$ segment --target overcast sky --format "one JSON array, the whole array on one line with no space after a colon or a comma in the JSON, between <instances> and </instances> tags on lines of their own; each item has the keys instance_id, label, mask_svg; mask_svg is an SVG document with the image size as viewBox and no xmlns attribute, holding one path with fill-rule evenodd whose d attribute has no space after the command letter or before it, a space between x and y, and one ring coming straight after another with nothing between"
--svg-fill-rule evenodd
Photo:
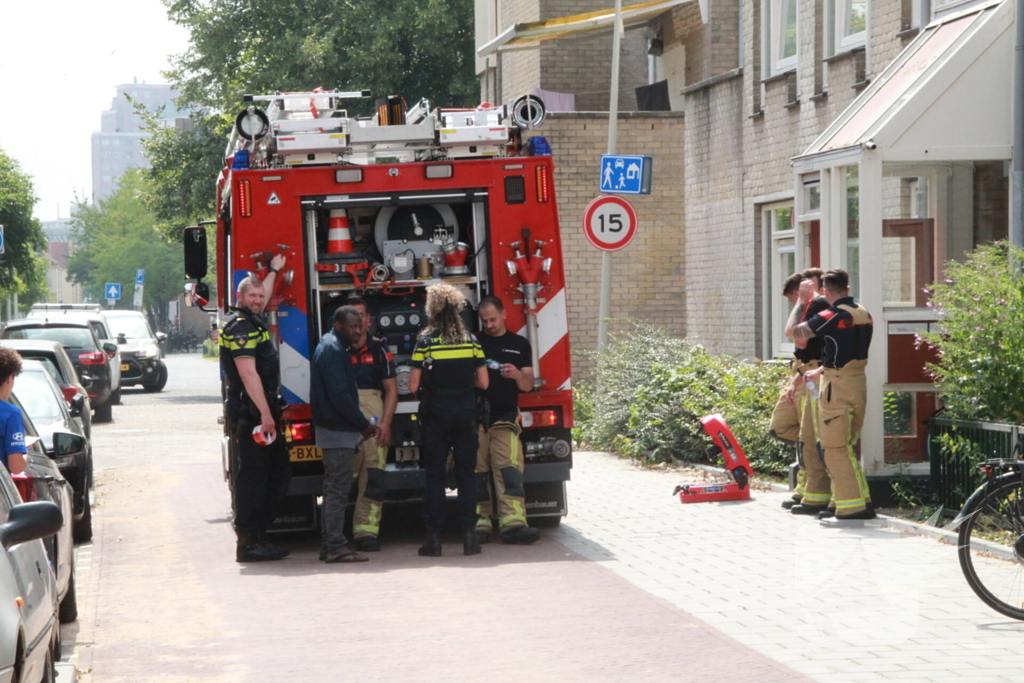
<instances>
[{"instance_id":1,"label":"overcast sky","mask_svg":"<svg viewBox=\"0 0 1024 683\"><path fill-rule=\"evenodd\" d=\"M3 35L0 39L0 81L4 101L0 102L0 147L16 159L33 178L39 199L35 215L42 220L68 216L70 204L76 193L83 197L91 196L91 134L100 129L100 112L110 108L116 85L130 82L164 83L160 72L169 68L168 55L184 52L187 46L187 33L168 20L161 0L56 0L49 2L3 2Z\"/></svg>"}]
</instances>

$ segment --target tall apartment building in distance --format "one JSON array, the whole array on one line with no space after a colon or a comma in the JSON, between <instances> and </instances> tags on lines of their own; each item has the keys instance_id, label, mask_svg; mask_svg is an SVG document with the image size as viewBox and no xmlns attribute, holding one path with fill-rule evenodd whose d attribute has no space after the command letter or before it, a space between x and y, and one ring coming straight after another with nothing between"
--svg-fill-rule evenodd
<instances>
[{"instance_id":1,"label":"tall apartment building in distance","mask_svg":"<svg viewBox=\"0 0 1024 683\"><path fill-rule=\"evenodd\" d=\"M135 113L132 101L142 104L149 111L156 111L163 107L161 117L172 124L176 117L183 116L173 101L178 93L168 84L132 84L117 85L111 108L101 114L101 130L92 134L92 200L97 202L110 196L116 188L118 179L123 172L130 168L148 168L149 164L143 155L142 140L147 136L142 130L143 120Z\"/></svg>"}]
</instances>

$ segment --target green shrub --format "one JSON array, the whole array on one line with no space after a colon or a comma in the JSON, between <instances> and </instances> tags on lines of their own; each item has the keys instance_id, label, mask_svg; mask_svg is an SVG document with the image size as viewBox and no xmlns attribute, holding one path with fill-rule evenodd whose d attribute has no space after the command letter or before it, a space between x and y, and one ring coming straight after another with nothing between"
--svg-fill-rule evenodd
<instances>
[{"instance_id":1,"label":"green shrub","mask_svg":"<svg viewBox=\"0 0 1024 683\"><path fill-rule=\"evenodd\" d=\"M203 353L203 357L212 358L219 358L219 346L217 342L212 339L204 339L202 351Z\"/></svg>"},{"instance_id":2,"label":"green shrub","mask_svg":"<svg viewBox=\"0 0 1024 683\"><path fill-rule=\"evenodd\" d=\"M933 286L931 302L941 322L939 331L923 335L923 340L938 348L941 364L929 366L951 416L963 418L1016 422L1024 422L1024 337L1020 329L1024 317L1024 283L1013 262L1024 262L1024 251L1004 242L979 247L967 255L965 262L947 262L945 279Z\"/></svg>"},{"instance_id":3,"label":"green shrub","mask_svg":"<svg viewBox=\"0 0 1024 683\"><path fill-rule=\"evenodd\" d=\"M580 384L577 391L575 438L592 447L614 450L647 463L673 461L708 462L705 450L711 443L700 427L700 418L713 413L722 413L756 470L778 474L784 473L794 453L768 435L768 424L777 397L789 373L785 365L738 361L733 357L713 355L698 344L670 337L665 330L646 323L635 323L631 331L613 340L604 354L596 356L593 383L601 388L598 392L588 383Z\"/></svg>"}]
</instances>

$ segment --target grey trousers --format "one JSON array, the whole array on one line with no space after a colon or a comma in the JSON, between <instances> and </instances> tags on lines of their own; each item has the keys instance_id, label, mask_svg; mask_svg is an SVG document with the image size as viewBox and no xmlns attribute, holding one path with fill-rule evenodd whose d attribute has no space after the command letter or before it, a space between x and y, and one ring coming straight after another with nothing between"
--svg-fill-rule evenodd
<instances>
[{"instance_id":1,"label":"grey trousers","mask_svg":"<svg viewBox=\"0 0 1024 683\"><path fill-rule=\"evenodd\" d=\"M346 510L352 483L355 448L324 448L323 453L324 479L322 527L322 552L331 555L342 552L346 549L348 542L344 534Z\"/></svg>"}]
</instances>

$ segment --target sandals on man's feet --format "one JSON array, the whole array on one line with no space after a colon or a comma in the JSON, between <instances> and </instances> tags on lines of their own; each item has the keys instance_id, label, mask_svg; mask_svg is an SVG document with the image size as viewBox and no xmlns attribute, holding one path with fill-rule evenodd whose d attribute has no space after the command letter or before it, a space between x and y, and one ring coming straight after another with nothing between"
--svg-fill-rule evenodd
<instances>
[{"instance_id":1,"label":"sandals on man's feet","mask_svg":"<svg viewBox=\"0 0 1024 683\"><path fill-rule=\"evenodd\" d=\"M346 551L335 555L327 556L324 560L324 562L329 564L334 563L355 563L366 562L370 559L355 551Z\"/></svg>"}]
</instances>

